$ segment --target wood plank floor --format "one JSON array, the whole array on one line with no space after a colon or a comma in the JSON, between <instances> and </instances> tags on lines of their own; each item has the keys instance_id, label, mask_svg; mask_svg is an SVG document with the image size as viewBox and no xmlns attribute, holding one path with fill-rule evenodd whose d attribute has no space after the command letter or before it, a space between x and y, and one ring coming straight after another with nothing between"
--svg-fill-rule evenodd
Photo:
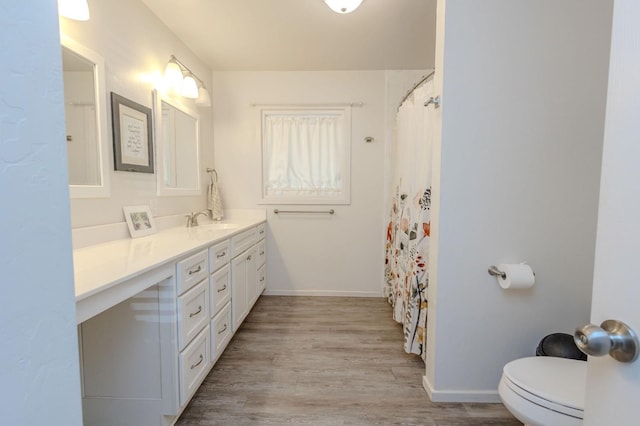
<instances>
[{"instance_id":1,"label":"wood plank floor","mask_svg":"<svg viewBox=\"0 0 640 426\"><path fill-rule=\"evenodd\" d=\"M402 350L402 327L391 319L391 308L384 299L367 298L297 297L262 296L259 300L177 423L178 426L233 425L437 425L447 426L468 425L520 425L501 404L475 404L431 403L422 386L424 364L417 356L407 354Z\"/></svg>"}]
</instances>

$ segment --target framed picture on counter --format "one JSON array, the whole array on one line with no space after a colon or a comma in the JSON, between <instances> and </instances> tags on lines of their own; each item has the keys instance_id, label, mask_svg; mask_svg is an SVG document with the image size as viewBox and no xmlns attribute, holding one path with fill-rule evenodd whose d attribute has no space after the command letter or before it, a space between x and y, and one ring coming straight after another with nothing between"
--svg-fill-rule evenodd
<instances>
[{"instance_id":1,"label":"framed picture on counter","mask_svg":"<svg viewBox=\"0 0 640 426\"><path fill-rule=\"evenodd\" d=\"M151 109L132 101L112 92L111 97L115 170L145 173L154 173L153 137Z\"/></svg>"},{"instance_id":2,"label":"framed picture on counter","mask_svg":"<svg viewBox=\"0 0 640 426\"><path fill-rule=\"evenodd\" d=\"M139 206L127 206L123 207L124 215L130 232L131 238L136 238L156 233L157 231L149 206L145 205Z\"/></svg>"}]
</instances>

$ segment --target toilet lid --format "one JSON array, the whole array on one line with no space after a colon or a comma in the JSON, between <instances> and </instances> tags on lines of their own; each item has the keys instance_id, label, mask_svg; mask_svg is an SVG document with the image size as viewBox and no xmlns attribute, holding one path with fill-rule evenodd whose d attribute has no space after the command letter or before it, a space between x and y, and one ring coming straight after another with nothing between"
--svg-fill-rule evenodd
<instances>
[{"instance_id":1,"label":"toilet lid","mask_svg":"<svg viewBox=\"0 0 640 426\"><path fill-rule=\"evenodd\" d=\"M587 362L554 357L547 357L541 356L518 359L509 363L504 366L504 377L517 386L532 395L538 404L543 404L548 408L568 414L575 415L576 411L582 412L584 408Z\"/></svg>"}]
</instances>

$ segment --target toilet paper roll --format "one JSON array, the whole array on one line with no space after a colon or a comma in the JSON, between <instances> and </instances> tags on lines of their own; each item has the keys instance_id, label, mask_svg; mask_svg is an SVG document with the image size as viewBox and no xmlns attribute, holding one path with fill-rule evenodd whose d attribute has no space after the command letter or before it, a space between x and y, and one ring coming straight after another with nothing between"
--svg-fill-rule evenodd
<instances>
[{"instance_id":1,"label":"toilet paper roll","mask_svg":"<svg viewBox=\"0 0 640 426\"><path fill-rule=\"evenodd\" d=\"M500 285L503 289L524 289L532 287L535 281L534 273L529 265L525 264L500 264L497 268L505 274L504 279L501 275L497 277Z\"/></svg>"}]
</instances>

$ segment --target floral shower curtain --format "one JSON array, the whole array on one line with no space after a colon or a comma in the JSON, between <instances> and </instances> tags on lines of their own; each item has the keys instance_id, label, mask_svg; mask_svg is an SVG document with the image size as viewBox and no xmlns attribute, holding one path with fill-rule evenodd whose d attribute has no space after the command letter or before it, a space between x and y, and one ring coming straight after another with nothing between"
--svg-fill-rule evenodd
<instances>
[{"instance_id":1,"label":"floral shower curtain","mask_svg":"<svg viewBox=\"0 0 640 426\"><path fill-rule=\"evenodd\" d=\"M426 327L428 303L427 299L430 223L432 164L431 153L433 138L434 110L433 106L425 107L424 102L433 95L433 80L431 79L416 89L400 107L396 119L396 130L392 166L393 172L390 207L390 216L387 230L385 268L386 295L393 308L393 318L403 325L404 347L406 352L420 355L424 360L426 351Z\"/></svg>"}]
</instances>

